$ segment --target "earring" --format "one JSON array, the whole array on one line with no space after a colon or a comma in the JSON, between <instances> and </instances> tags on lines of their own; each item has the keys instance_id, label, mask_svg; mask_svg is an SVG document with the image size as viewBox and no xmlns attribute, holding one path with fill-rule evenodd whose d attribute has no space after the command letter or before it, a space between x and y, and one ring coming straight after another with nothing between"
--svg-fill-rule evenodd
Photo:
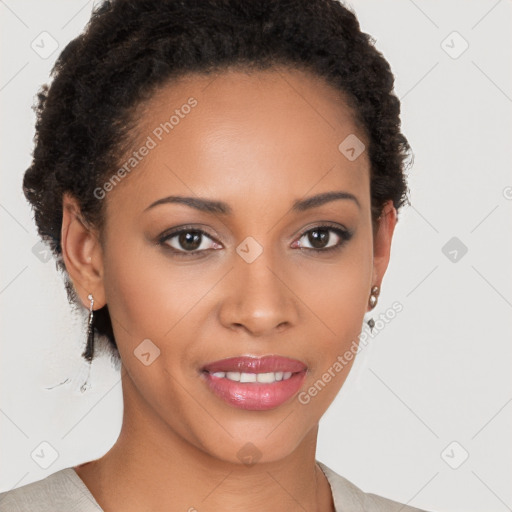
<instances>
[{"instance_id":1,"label":"earring","mask_svg":"<svg viewBox=\"0 0 512 512\"><path fill-rule=\"evenodd\" d=\"M380 292L380 290L378 286L373 286L371 290L371 291L368 303L368 304L372 310L376 305L378 301L378 297ZM367 322L367 323L370 328L370 332L372 332L375 325L375 322L373 318L370 318Z\"/></svg>"},{"instance_id":2,"label":"earring","mask_svg":"<svg viewBox=\"0 0 512 512\"><path fill-rule=\"evenodd\" d=\"M373 309L377 303L380 290L378 286L374 286L373 288L372 286L371 293L369 299L369 307Z\"/></svg>"},{"instance_id":3,"label":"earring","mask_svg":"<svg viewBox=\"0 0 512 512\"><path fill-rule=\"evenodd\" d=\"M93 325L94 311L93 313L94 300L92 294L88 294L88 298L90 302L87 335L87 342L86 347L82 355L89 363L88 368L88 375L86 381L80 388L82 393L86 391L89 387L88 383L90 374L90 371L94 354L94 329Z\"/></svg>"}]
</instances>

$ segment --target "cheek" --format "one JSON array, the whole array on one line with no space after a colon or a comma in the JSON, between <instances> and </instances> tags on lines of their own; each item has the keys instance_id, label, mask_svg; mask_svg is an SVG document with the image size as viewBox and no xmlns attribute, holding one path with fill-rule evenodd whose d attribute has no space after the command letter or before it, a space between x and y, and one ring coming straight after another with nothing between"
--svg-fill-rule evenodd
<instances>
[{"instance_id":1,"label":"cheek","mask_svg":"<svg viewBox=\"0 0 512 512\"><path fill-rule=\"evenodd\" d=\"M169 279L169 267L163 268L164 259L154 257L156 250L143 246L143 242L136 240L130 241L129 237L110 238L105 255L105 269L104 282L106 297L112 319L114 331L121 344L129 343L134 346L146 338L158 338L172 327L174 320L164 312L175 311L179 314L180 308L180 288L184 285L178 280Z\"/></svg>"},{"instance_id":2,"label":"cheek","mask_svg":"<svg viewBox=\"0 0 512 512\"><path fill-rule=\"evenodd\" d=\"M317 402L318 407L323 407L333 399L346 379L353 364L366 311L371 283L373 262L371 232L356 236L347 247L347 250L336 265L314 265L304 274L308 276L302 287L302 296L314 316L313 321L316 326L314 340L315 352L312 362L308 386L314 385L320 379L319 387L312 390L312 394L322 389ZM324 390L322 382L329 382Z\"/></svg>"},{"instance_id":3,"label":"cheek","mask_svg":"<svg viewBox=\"0 0 512 512\"><path fill-rule=\"evenodd\" d=\"M134 237L131 243L129 235L111 240L108 249L105 253L105 272L104 281L107 301L112 320L114 333L123 363L134 372L138 372L141 366L135 355L146 351L144 347L158 355L154 362L149 366L152 370L153 385L169 385L169 377L165 375L166 368L173 374L190 375L191 364L188 359L195 342L194 332L203 327L204 321L199 320L198 316L207 313L201 309L207 291L213 287L221 270L201 274L196 265L178 265L158 249ZM147 338L152 342L141 345Z\"/></svg>"},{"instance_id":4,"label":"cheek","mask_svg":"<svg viewBox=\"0 0 512 512\"><path fill-rule=\"evenodd\" d=\"M186 312L192 308L184 295L194 297L199 295L187 287L180 269L172 269L172 264L161 256L157 258L158 250L144 246L136 240L131 247L125 238L121 247L112 240L107 253L104 283L115 336L123 364L130 375L131 380L138 391L131 395L140 396L156 410L163 410L170 405L165 403L164 398L169 394L162 391L172 389L174 380L170 374L180 377L181 367L185 365L183 360L187 339L180 330L187 321ZM180 407L179 399L173 402L173 411ZM145 353L149 353L148 359L144 360Z\"/></svg>"},{"instance_id":5,"label":"cheek","mask_svg":"<svg viewBox=\"0 0 512 512\"><path fill-rule=\"evenodd\" d=\"M371 249L371 238L365 235L361 235L354 239L351 244L341 256L338 262L332 265L311 264L305 273L307 277L302 287L303 296L308 298L308 305L319 318L324 320L326 337L330 334L343 339L343 334L355 326L360 327L366 309L371 283L373 259Z\"/></svg>"}]
</instances>

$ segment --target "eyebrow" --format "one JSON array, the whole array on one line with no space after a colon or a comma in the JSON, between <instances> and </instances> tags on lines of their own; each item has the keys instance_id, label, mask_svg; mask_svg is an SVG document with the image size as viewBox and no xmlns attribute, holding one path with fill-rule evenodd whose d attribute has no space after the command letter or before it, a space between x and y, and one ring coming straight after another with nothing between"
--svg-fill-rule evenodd
<instances>
[{"instance_id":1,"label":"eyebrow","mask_svg":"<svg viewBox=\"0 0 512 512\"><path fill-rule=\"evenodd\" d=\"M162 204L183 204L203 212L216 214L229 215L232 213L232 209L227 203L220 201L196 197L174 196L169 196L160 199L154 202L145 208L144 212ZM294 201L291 210L294 212L302 212L306 210L321 206L329 202L337 200L348 200L353 201L360 209L361 207L357 197L350 193L342 191L332 191L323 193L303 199Z\"/></svg>"}]
</instances>

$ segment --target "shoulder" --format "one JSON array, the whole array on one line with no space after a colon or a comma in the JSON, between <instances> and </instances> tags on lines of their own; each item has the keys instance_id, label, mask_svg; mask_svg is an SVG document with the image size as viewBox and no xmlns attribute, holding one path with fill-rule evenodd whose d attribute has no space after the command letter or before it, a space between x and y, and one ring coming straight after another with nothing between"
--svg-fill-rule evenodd
<instances>
[{"instance_id":1,"label":"shoulder","mask_svg":"<svg viewBox=\"0 0 512 512\"><path fill-rule=\"evenodd\" d=\"M5 512L102 512L101 508L97 503L88 489L71 466L58 471L41 480L34 482L0 493L0 511Z\"/></svg>"},{"instance_id":2,"label":"shoulder","mask_svg":"<svg viewBox=\"0 0 512 512\"><path fill-rule=\"evenodd\" d=\"M326 476L331 486L336 512L399 512L428 512L423 510L399 503L395 501L370 493L366 493L345 478L338 474L321 462L316 461Z\"/></svg>"}]
</instances>

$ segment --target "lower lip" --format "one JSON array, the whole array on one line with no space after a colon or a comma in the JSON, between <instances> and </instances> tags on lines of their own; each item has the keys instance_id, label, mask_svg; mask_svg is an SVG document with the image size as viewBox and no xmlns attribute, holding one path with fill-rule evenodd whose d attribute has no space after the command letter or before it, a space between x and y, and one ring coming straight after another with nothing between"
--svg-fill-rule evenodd
<instances>
[{"instance_id":1,"label":"lower lip","mask_svg":"<svg viewBox=\"0 0 512 512\"><path fill-rule=\"evenodd\" d=\"M237 408L248 410L254 410L258 411L274 409L287 401L297 393L301 387L306 376L306 371L295 373L288 379L271 383L260 383L256 382L242 383L230 380L226 378L216 377L207 372L203 372L209 387L217 396L229 404Z\"/></svg>"}]
</instances>

